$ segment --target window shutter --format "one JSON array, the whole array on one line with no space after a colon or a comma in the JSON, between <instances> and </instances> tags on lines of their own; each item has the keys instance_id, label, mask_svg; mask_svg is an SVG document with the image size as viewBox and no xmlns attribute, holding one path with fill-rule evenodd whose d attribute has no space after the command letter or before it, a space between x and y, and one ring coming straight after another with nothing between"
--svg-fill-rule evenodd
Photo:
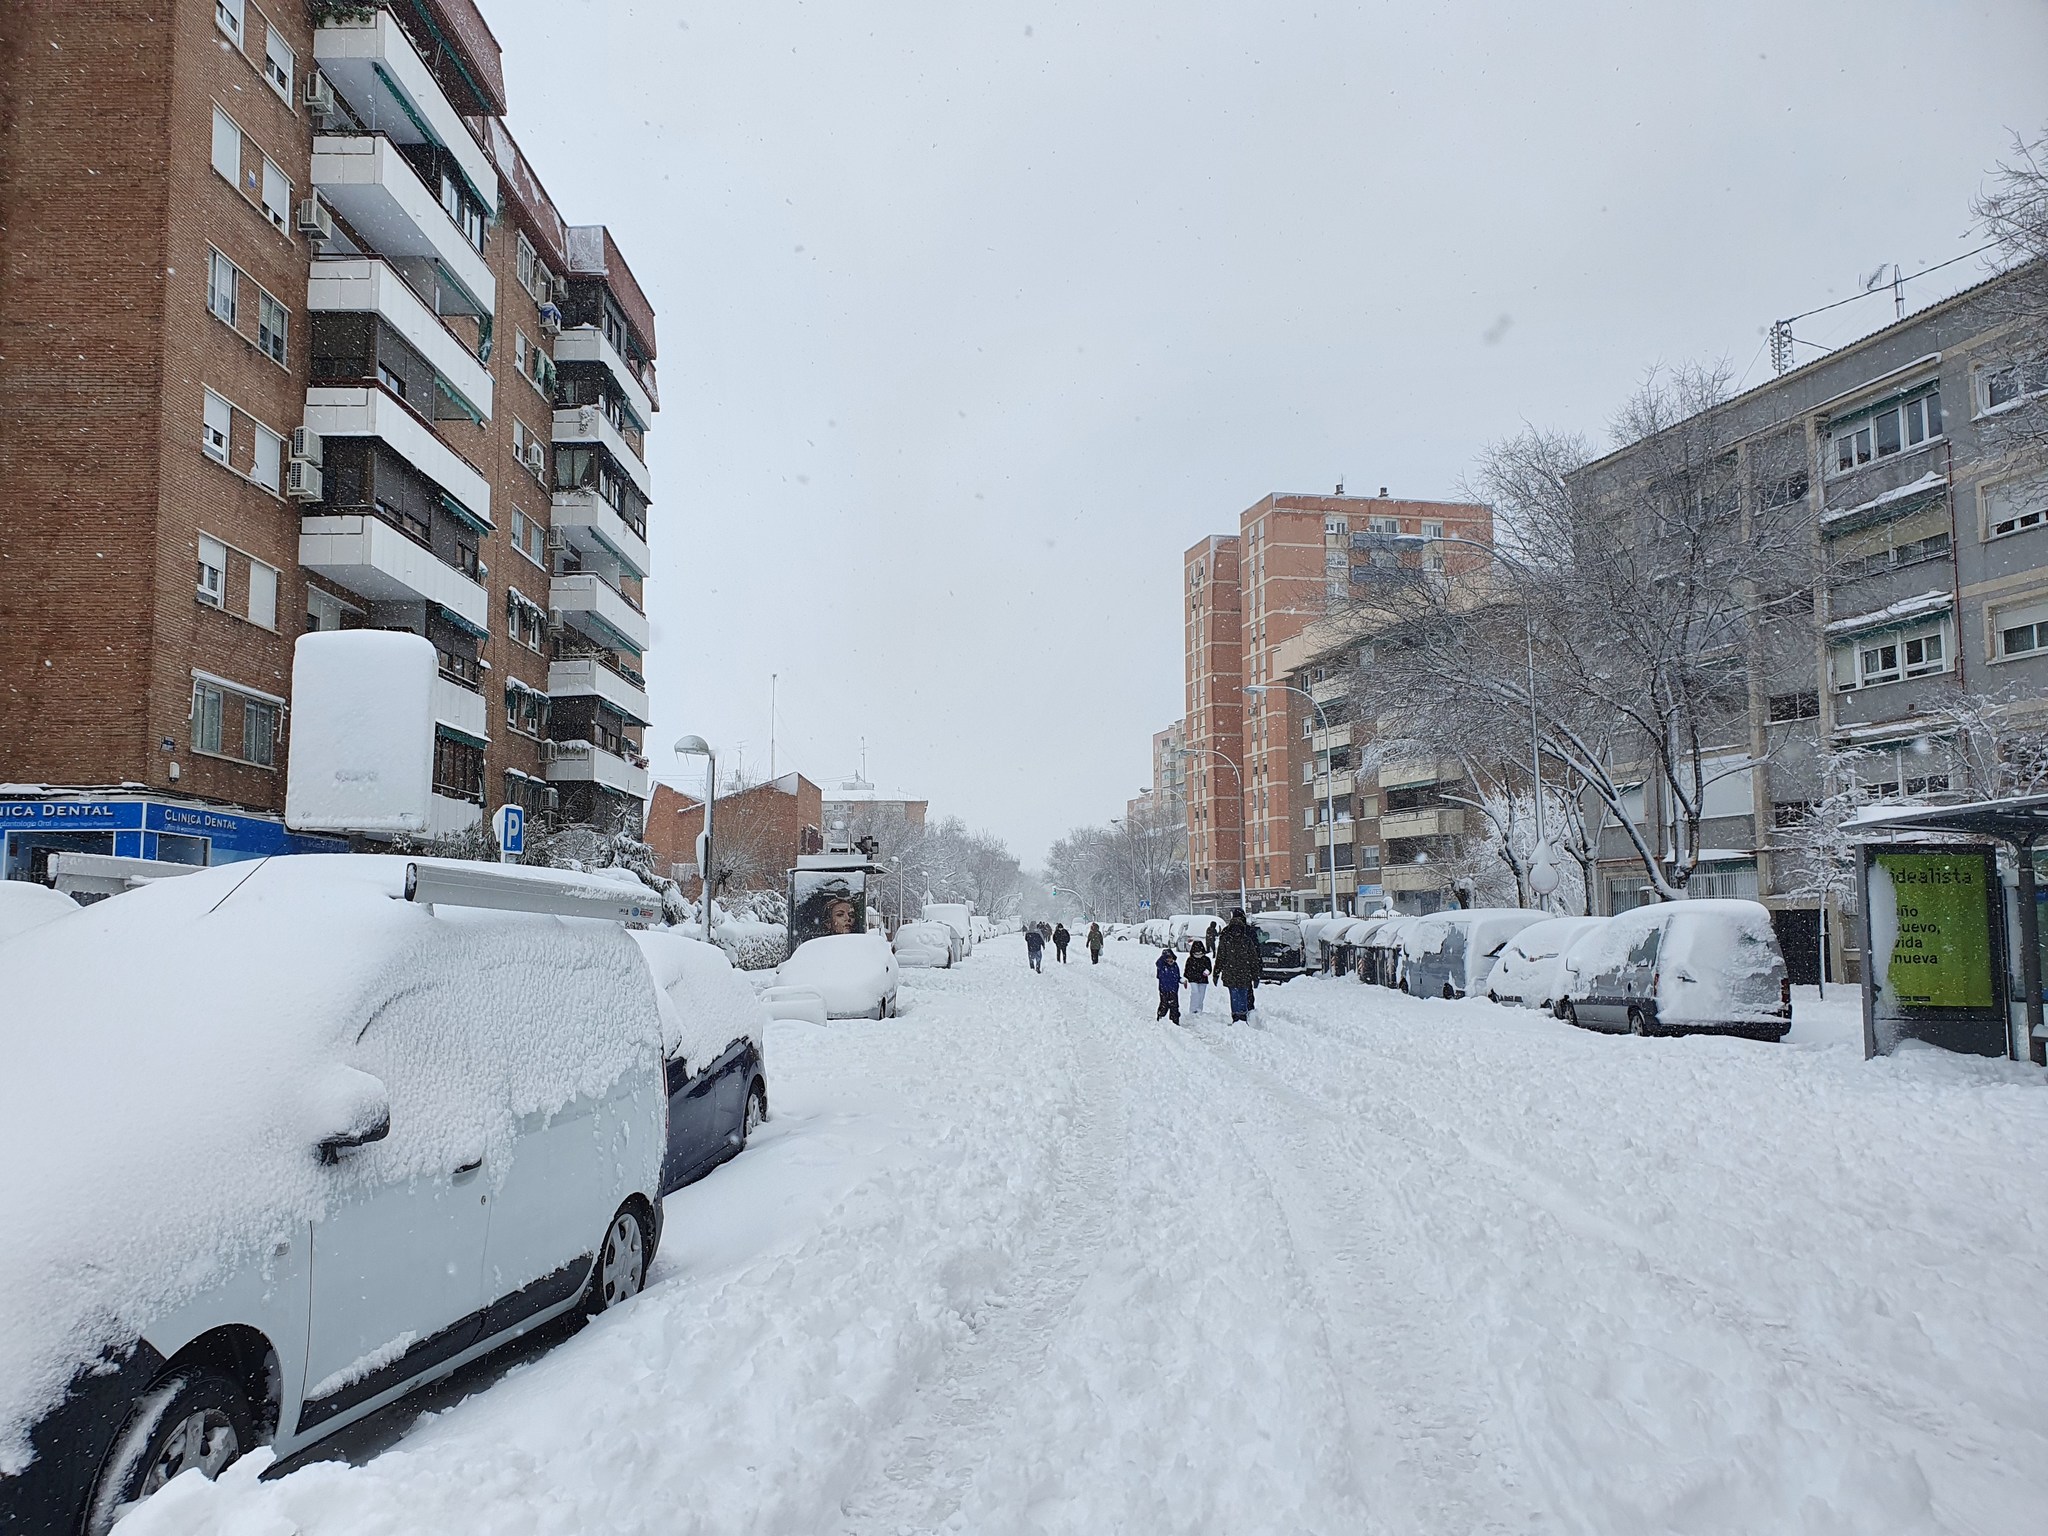
<instances>
[{"instance_id":1,"label":"window shutter","mask_svg":"<svg viewBox=\"0 0 2048 1536\"><path fill-rule=\"evenodd\" d=\"M274 494L279 493L283 453L283 439L266 428L258 426L256 430L252 479ZM264 620L267 628L270 624L270 620Z\"/></svg>"},{"instance_id":2,"label":"window shutter","mask_svg":"<svg viewBox=\"0 0 2048 1536\"><path fill-rule=\"evenodd\" d=\"M290 212L291 184L278 167L266 157L262 169L262 204L272 223L281 229L287 228Z\"/></svg>"},{"instance_id":3,"label":"window shutter","mask_svg":"<svg viewBox=\"0 0 2048 1536\"><path fill-rule=\"evenodd\" d=\"M215 170L233 184L239 185L241 152L241 134L239 128L225 112L216 107L213 116L212 151L212 165Z\"/></svg>"}]
</instances>

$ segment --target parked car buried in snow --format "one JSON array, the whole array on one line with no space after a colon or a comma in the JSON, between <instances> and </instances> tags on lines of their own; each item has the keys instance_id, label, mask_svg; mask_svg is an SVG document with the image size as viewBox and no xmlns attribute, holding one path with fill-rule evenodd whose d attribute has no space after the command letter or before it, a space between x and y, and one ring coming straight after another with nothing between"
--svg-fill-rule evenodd
<instances>
[{"instance_id":1,"label":"parked car buried in snow","mask_svg":"<svg viewBox=\"0 0 2048 1536\"><path fill-rule=\"evenodd\" d=\"M898 979L898 962L887 941L875 932L822 936L805 941L778 969L777 980L783 985L814 989L823 997L828 1018L885 1018L895 1011Z\"/></svg>"},{"instance_id":2,"label":"parked car buried in snow","mask_svg":"<svg viewBox=\"0 0 2048 1536\"><path fill-rule=\"evenodd\" d=\"M1419 997L1463 998L1482 988L1500 951L1519 931L1543 919L1543 914L1533 910L1480 908L1439 912L1413 921L1401 935L1402 962L1399 983L1401 989Z\"/></svg>"},{"instance_id":3,"label":"parked car buried in snow","mask_svg":"<svg viewBox=\"0 0 2048 1536\"><path fill-rule=\"evenodd\" d=\"M956 950L961 941L955 931L948 924L938 921L905 922L897 929L892 944L899 966L907 968L950 968L956 957Z\"/></svg>"},{"instance_id":4,"label":"parked car buried in snow","mask_svg":"<svg viewBox=\"0 0 2048 1536\"><path fill-rule=\"evenodd\" d=\"M1263 977L1267 983L1278 983L1304 975L1309 968L1302 930L1302 916L1291 912L1262 912L1252 915L1250 921L1256 933Z\"/></svg>"},{"instance_id":5,"label":"parked car buried in snow","mask_svg":"<svg viewBox=\"0 0 2048 1536\"><path fill-rule=\"evenodd\" d=\"M741 1152L768 1115L768 1098L763 1036L768 1016L753 989L722 950L667 930L646 930L633 933L661 995L669 1129L661 1183L662 1195L698 1179Z\"/></svg>"},{"instance_id":6,"label":"parked car buried in snow","mask_svg":"<svg viewBox=\"0 0 2048 1536\"><path fill-rule=\"evenodd\" d=\"M43 927L36 944L8 946L10 1006L35 1027L10 1033L0 1101L0 1524L11 1530L102 1533L128 1508L184 1469L211 1475L260 1442L287 1456L578 1304L600 1310L636 1293L658 1240L665 1113L660 1005L647 968L620 924L408 901L408 861L387 857L309 854L212 868L125 894ZM582 897L574 875L492 871ZM233 985L193 987L192 977L233 978Z\"/></svg>"},{"instance_id":7,"label":"parked car buried in snow","mask_svg":"<svg viewBox=\"0 0 2048 1536\"><path fill-rule=\"evenodd\" d=\"M1559 1012L1569 1022L1597 1029L1645 1034L1719 1032L1775 1041L1783 1039L1791 1019L1789 980L1767 909L1752 900L1702 899L1653 904L1616 915L1593 937L1574 947L1565 958L1567 977Z\"/></svg>"},{"instance_id":8,"label":"parked car buried in snow","mask_svg":"<svg viewBox=\"0 0 2048 1536\"><path fill-rule=\"evenodd\" d=\"M1608 920L1597 916L1546 918L1519 931L1500 952L1486 983L1486 995L1496 1003L1556 1012L1563 993L1566 955Z\"/></svg>"},{"instance_id":9,"label":"parked car buried in snow","mask_svg":"<svg viewBox=\"0 0 2048 1536\"><path fill-rule=\"evenodd\" d=\"M976 940L977 920L973 912L971 903L949 903L927 902L922 906L921 917L923 922L943 925L951 935L951 962L963 961L971 956Z\"/></svg>"}]
</instances>

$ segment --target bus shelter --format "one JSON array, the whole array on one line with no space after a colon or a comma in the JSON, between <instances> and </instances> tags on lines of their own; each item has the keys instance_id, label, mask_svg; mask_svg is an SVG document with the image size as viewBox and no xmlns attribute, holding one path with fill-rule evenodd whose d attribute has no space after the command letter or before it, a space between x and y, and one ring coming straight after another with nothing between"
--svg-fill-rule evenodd
<instances>
[{"instance_id":1,"label":"bus shelter","mask_svg":"<svg viewBox=\"0 0 2048 1536\"><path fill-rule=\"evenodd\" d=\"M1957 1051L2048 1064L2048 1033L2043 1024L2043 899L2048 893L2038 861L2048 848L2048 794L1951 806L1871 807L1851 824L1861 844L1860 870L1864 937L1863 1016L1866 1057L1889 1053L1905 1040L1917 1040Z\"/></svg>"}]
</instances>

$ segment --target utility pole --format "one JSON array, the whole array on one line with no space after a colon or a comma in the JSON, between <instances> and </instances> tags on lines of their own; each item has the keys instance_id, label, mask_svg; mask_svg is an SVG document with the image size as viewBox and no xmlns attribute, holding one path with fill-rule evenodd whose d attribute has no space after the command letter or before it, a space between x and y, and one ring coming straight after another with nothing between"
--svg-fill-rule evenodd
<instances>
[{"instance_id":1,"label":"utility pole","mask_svg":"<svg viewBox=\"0 0 2048 1536\"><path fill-rule=\"evenodd\" d=\"M770 771L769 778L772 783L776 777L776 700L777 674L771 672L770 743Z\"/></svg>"}]
</instances>

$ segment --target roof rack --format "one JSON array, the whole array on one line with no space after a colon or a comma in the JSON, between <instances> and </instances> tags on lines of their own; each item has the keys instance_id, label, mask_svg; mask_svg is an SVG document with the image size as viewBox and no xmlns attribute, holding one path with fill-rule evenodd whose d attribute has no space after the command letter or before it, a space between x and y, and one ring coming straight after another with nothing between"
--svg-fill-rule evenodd
<instances>
[{"instance_id":1,"label":"roof rack","mask_svg":"<svg viewBox=\"0 0 2048 1536\"><path fill-rule=\"evenodd\" d=\"M651 891L634 892L621 886L583 881L565 872L513 871L479 863L408 863L406 873L404 899L430 908L446 905L634 923L660 924L666 916L660 898Z\"/></svg>"},{"instance_id":2,"label":"roof rack","mask_svg":"<svg viewBox=\"0 0 2048 1536\"><path fill-rule=\"evenodd\" d=\"M65 852L52 854L48 863L52 886L61 893L76 898L80 896L102 897L121 893L158 880L197 873L207 866L121 855Z\"/></svg>"}]
</instances>

